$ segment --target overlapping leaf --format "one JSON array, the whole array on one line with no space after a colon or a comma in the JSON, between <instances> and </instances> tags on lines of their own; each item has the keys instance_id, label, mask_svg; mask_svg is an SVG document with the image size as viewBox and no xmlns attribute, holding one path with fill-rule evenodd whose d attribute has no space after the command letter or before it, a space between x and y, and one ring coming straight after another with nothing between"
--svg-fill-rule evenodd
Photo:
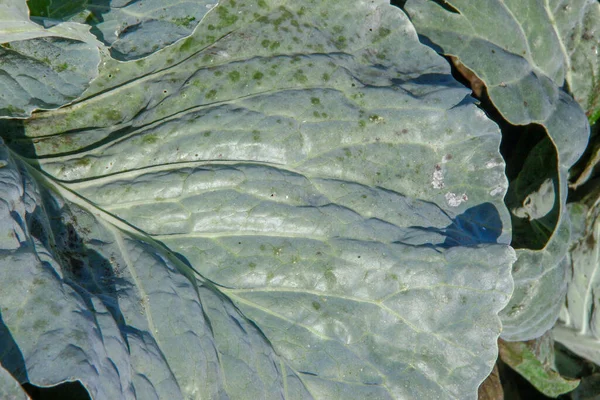
<instances>
[{"instance_id":1,"label":"overlapping leaf","mask_svg":"<svg viewBox=\"0 0 600 400\"><path fill-rule=\"evenodd\" d=\"M2 285L2 350L0 362L20 382L32 382L39 386L51 386L69 379L79 379L94 398L165 398L241 396L242 390L257 397L284 396L284 375L279 358L254 325L241 316L232 304L216 291L197 282L190 269L170 253L125 225L94 209L75 196L76 203L66 200L56 192L60 188L40 186L27 171L12 160L3 146L2 186L4 195L2 205L3 240L0 270ZM288 376L291 386L295 377Z\"/></svg>"},{"instance_id":2,"label":"overlapping leaf","mask_svg":"<svg viewBox=\"0 0 600 400\"><path fill-rule=\"evenodd\" d=\"M95 39L89 32L89 27L71 22L62 23L47 29L30 21L26 3L18 1L0 1L0 67L0 117L29 117L33 110L57 108L78 98L88 86L90 81L97 76L100 58Z\"/></svg>"},{"instance_id":3,"label":"overlapping leaf","mask_svg":"<svg viewBox=\"0 0 600 400\"><path fill-rule=\"evenodd\" d=\"M575 237L567 259L571 273L566 302L561 313L559 324L553 330L555 338L575 353L596 363L600 363L600 329L598 315L598 287L600 280L598 272L600 268L600 247L597 242L600 232L600 222L598 218L598 191L594 190L583 202L571 204L569 208L574 224Z\"/></svg>"},{"instance_id":4,"label":"overlapping leaf","mask_svg":"<svg viewBox=\"0 0 600 400\"><path fill-rule=\"evenodd\" d=\"M590 123L594 123L600 116L600 52L598 47L600 42L600 3L595 0L555 0L548 2L547 9L553 20L562 45L561 49L565 54L565 79L569 89L588 116Z\"/></svg>"},{"instance_id":5,"label":"overlapping leaf","mask_svg":"<svg viewBox=\"0 0 600 400\"><path fill-rule=\"evenodd\" d=\"M28 397L19 384L5 369L0 367L0 395L2 398L14 400L21 399L28 399Z\"/></svg>"},{"instance_id":6,"label":"overlapping leaf","mask_svg":"<svg viewBox=\"0 0 600 400\"><path fill-rule=\"evenodd\" d=\"M68 0L36 0L27 2L34 20L63 20L82 22L91 26L93 34L106 45L113 57L122 60L129 60L141 58L167 46L184 37L190 35L196 26L204 16L217 3L212 1L186 1L168 2L157 0L124 0L114 1L102 0L98 1L80 0L76 1ZM230 20L235 20L239 16L229 15Z\"/></svg>"},{"instance_id":7,"label":"overlapping leaf","mask_svg":"<svg viewBox=\"0 0 600 400\"><path fill-rule=\"evenodd\" d=\"M46 308L59 293L78 313L44 322L78 327L79 358L67 352L67 372L87 360L96 372L81 378L92 393L143 398L209 397L351 399L472 398L496 361L499 315L512 293L509 215L502 200L508 186L499 152L500 132L468 98L468 92L451 78L447 65L434 52L419 43L409 20L386 2L359 1L349 8L338 2L222 2L203 18L192 36L143 59L125 63L108 59L82 101L59 110L36 114L28 120L5 123L2 132L12 150L49 177L43 179L34 173L40 195L31 208L62 219L39 223L56 239L38 242L32 255L47 252L47 266L52 283ZM19 328L24 324L43 336L49 325L35 324L37 315L19 316L17 306L4 320L26 360L48 356ZM40 368L25 366L30 380L46 385L66 379ZM29 211L20 212L30 236L39 237ZM61 354L71 339L50 346L53 354ZM70 329L61 326L47 336L51 342ZM22 286L36 278L29 275L19 278ZM22 167L20 181L31 179ZM41 268L34 258L29 268ZM21 202L36 196L22 194ZM77 321L92 314L86 324ZM6 220L14 224L14 212Z\"/></svg>"},{"instance_id":8,"label":"overlapping leaf","mask_svg":"<svg viewBox=\"0 0 600 400\"><path fill-rule=\"evenodd\" d=\"M564 210L567 191L567 169L579 158L586 146L589 133L589 125L582 110L572 98L560 89L567 78L571 77L571 47L576 47L581 42L571 35L581 34L581 15L555 15L557 8L535 0L515 2L492 0L473 2L458 0L447 2L445 8L433 1L409 0L404 7L421 36L443 53L455 56L485 84L489 98L506 120L515 125L539 124L547 131L548 139L555 147L555 166L551 180L555 183L553 196L557 201L554 208L547 211L555 216L553 228L547 232L543 247L524 247L518 250L519 259L514 267L515 295L502 317L504 327L503 338L510 340L526 340L540 336L554 324L564 297L558 294L566 290L565 270L561 261L565 255L569 238L569 224ZM526 224L540 218L524 212L528 202L544 198L538 194L547 178L535 183L533 191L520 193L521 197L515 196L508 206L513 210L513 225ZM535 171L523 170L521 176L528 180L533 176L540 176ZM532 182L523 185L512 180L511 185L532 186ZM544 209L544 204L532 205L537 209ZM528 157L540 157L536 153Z\"/></svg>"},{"instance_id":9,"label":"overlapping leaf","mask_svg":"<svg viewBox=\"0 0 600 400\"><path fill-rule=\"evenodd\" d=\"M528 380L537 389L546 396L555 398L562 394L570 392L579 386L580 381L577 379L565 379L556 371L554 353L554 344L550 331L538 339L526 342L512 342L500 341L499 346L499 354L503 362L504 362Z\"/></svg>"}]
</instances>

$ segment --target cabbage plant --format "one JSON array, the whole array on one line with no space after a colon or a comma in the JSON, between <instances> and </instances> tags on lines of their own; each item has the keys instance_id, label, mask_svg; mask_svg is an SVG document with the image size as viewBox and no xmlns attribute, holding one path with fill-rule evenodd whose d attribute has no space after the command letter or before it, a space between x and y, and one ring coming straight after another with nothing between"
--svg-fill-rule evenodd
<instances>
[{"instance_id":1,"label":"cabbage plant","mask_svg":"<svg viewBox=\"0 0 600 400\"><path fill-rule=\"evenodd\" d=\"M598 116L598 2L575 0L554 4L533 0L510 4L497 0L439 2L410 0L393 5L383 0L327 1L247 0L192 1L0 0L0 398L25 399L76 383L90 399L474 399L499 355L546 394L563 394L578 385L556 371L552 331L563 345L585 356L591 346L600 354L593 317L598 260L581 262L579 249L596 231L594 194L577 203L594 183L594 142L588 146L590 126ZM550 363L525 344L542 342Z\"/></svg>"}]
</instances>

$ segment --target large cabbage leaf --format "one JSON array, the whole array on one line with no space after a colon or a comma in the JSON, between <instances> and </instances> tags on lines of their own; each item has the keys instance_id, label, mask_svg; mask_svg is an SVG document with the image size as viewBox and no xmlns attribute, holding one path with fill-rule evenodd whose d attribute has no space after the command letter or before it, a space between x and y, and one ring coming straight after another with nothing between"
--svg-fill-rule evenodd
<instances>
[{"instance_id":1,"label":"large cabbage leaf","mask_svg":"<svg viewBox=\"0 0 600 400\"><path fill-rule=\"evenodd\" d=\"M334 2L230 1L212 7L191 36L141 59L120 63L103 50L99 76L76 103L54 111L39 112L25 120L4 120L0 132L7 145L0 145L1 226L0 303L4 349L0 363L17 381L47 386L78 378L95 398L280 398L351 399L476 398L477 388L494 366L501 326L498 314L512 294L511 266L516 257L510 245L510 216L502 201L508 186L499 150L500 130L469 100L468 91L452 79L446 62L418 41L415 30L402 12L383 1Z\"/></svg>"},{"instance_id":2,"label":"large cabbage leaf","mask_svg":"<svg viewBox=\"0 0 600 400\"><path fill-rule=\"evenodd\" d=\"M514 125L537 124L544 128L548 136L541 139L523 138L531 142L531 153L517 155L523 168L511 180L507 204L511 211L515 232L530 232L526 235L515 235L518 260L514 265L515 293L508 307L501 313L504 329L502 337L507 340L528 340L539 336L552 327L558 317L567 287L565 259L570 237L570 224L565 210L567 191L567 171L584 151L589 133L589 125L584 112L574 99L560 88L566 83L576 89L581 86L581 76L572 70L576 64L587 70L588 64L578 59L581 45L591 43L588 30L594 23L589 13L596 12L591 0L581 9L574 5L551 4L535 0L519 1L486 0L480 1L454 0L442 3L424 0L407 0L405 8L422 39L443 53L455 57L484 83L490 100L504 118ZM579 92L577 96L584 102L591 95Z\"/></svg>"}]
</instances>

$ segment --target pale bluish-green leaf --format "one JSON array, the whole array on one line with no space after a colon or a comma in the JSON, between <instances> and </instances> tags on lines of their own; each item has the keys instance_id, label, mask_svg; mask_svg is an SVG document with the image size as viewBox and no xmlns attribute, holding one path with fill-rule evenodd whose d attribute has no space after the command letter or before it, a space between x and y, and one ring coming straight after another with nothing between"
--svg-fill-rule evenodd
<instances>
[{"instance_id":1,"label":"pale bluish-green leaf","mask_svg":"<svg viewBox=\"0 0 600 400\"><path fill-rule=\"evenodd\" d=\"M537 338L553 325L562 306L567 287L565 256L570 238L570 222L566 215L560 215L561 203L557 194L560 180L556 176L556 152L550 140L544 137L530 151L517 177L512 180L505 201L511 208L513 227L513 246L517 248L517 261L513 266L513 277L515 281L515 290L507 308L501 313L504 327L502 337L507 340L515 340Z\"/></svg>"},{"instance_id":2,"label":"pale bluish-green leaf","mask_svg":"<svg viewBox=\"0 0 600 400\"><path fill-rule=\"evenodd\" d=\"M67 22L54 24L48 29L30 20L29 13L26 1L0 0L0 43L6 43L14 41L19 41L44 37L51 37L56 36L84 42L94 42L94 37L89 32L89 26Z\"/></svg>"},{"instance_id":3,"label":"pale bluish-green leaf","mask_svg":"<svg viewBox=\"0 0 600 400\"><path fill-rule=\"evenodd\" d=\"M568 248L570 234L568 217L563 219L550 240L542 250L532 250L516 249L517 260L513 266L513 276L515 283L515 288L510 303L501 313L503 324L503 330L502 337L506 340L515 341L522 337L529 338L540 337L548 328L552 327L556 321L564 300L567 288L566 270L568 266L564 255Z\"/></svg>"},{"instance_id":4,"label":"pale bluish-green leaf","mask_svg":"<svg viewBox=\"0 0 600 400\"><path fill-rule=\"evenodd\" d=\"M93 390L129 390L139 398L218 398L410 399L419 398L472 399L495 363L501 326L498 314L512 294L511 266L515 259L510 240L510 215L502 201L507 189L498 128L469 100L468 91L452 79L446 62L420 42L405 15L384 1L306 3L260 0L256 2L223 1L208 13L190 37L140 60L125 63L106 59L99 76L78 103L22 121L10 121L0 130L14 152L44 173L45 179L32 172L45 194L44 204L48 214L63 218L47 222L57 241L56 265L82 271L76 283L105 318L94 322L94 330L110 330L115 349L93 342L102 352L97 365L109 358L131 375L117 373L109 383L94 374L81 381ZM142 332L145 342L122 351L129 325ZM26 354L41 352L24 339ZM122 296L109 301L117 284ZM109 287L102 286L107 273Z\"/></svg>"},{"instance_id":5,"label":"pale bluish-green leaf","mask_svg":"<svg viewBox=\"0 0 600 400\"><path fill-rule=\"evenodd\" d=\"M564 264L559 264L565 255L569 238L569 223L564 211L567 191L567 171L585 150L589 133L589 124L583 111L573 98L561 89L566 78L570 77L571 59L565 43L566 25L561 36L557 18L548 4L537 0L511 1L488 0L475 2L463 0L451 0L443 7L436 2L423 0L407 0L405 8L422 39L444 54L455 56L485 84L490 100L505 119L514 125L540 124L545 130L556 151L552 163L556 168L550 172L556 199L553 228L546 232L542 249L538 247L523 247L519 249L519 260L515 265L515 296L503 314L504 338L508 340L526 340L534 338L551 328L558 316L562 296L553 294L563 292L566 286ZM529 204L529 210L523 208L525 203L547 198L538 194L546 179L537 181L535 191L521 192L523 197L515 197L508 205L513 211L513 222L517 225L525 221L520 221L529 211L547 208L548 204ZM532 175L529 171L524 171L527 180ZM542 319L538 310L544 310Z\"/></svg>"},{"instance_id":6,"label":"pale bluish-green leaf","mask_svg":"<svg viewBox=\"0 0 600 400\"><path fill-rule=\"evenodd\" d=\"M142 1L112 1L109 9L99 11L93 15L100 21L92 23L100 32L103 40L109 47L113 57L123 60L132 60L148 55L186 36L190 35L196 26L204 16L217 2L208 0L167 2L160 0L146 0ZM234 14L227 14L227 23L232 24L239 16Z\"/></svg>"},{"instance_id":7,"label":"pale bluish-green leaf","mask_svg":"<svg viewBox=\"0 0 600 400\"><path fill-rule=\"evenodd\" d=\"M5 369L0 366L0 395L2 399L11 400L24 400L29 398L23 390L19 384Z\"/></svg>"},{"instance_id":8,"label":"pale bluish-green leaf","mask_svg":"<svg viewBox=\"0 0 600 400\"><path fill-rule=\"evenodd\" d=\"M74 20L93 26L92 32L107 46L113 57L122 60L133 60L146 56L191 34L195 27L217 2L213 1L181 1L167 2L159 0L145 0L141 1L117 0L103 2L95 2L63 0L39 0L29 4L31 15L40 19L46 18L64 20ZM236 15L228 15L228 22L232 23L239 17Z\"/></svg>"},{"instance_id":9,"label":"pale bluish-green leaf","mask_svg":"<svg viewBox=\"0 0 600 400\"><path fill-rule=\"evenodd\" d=\"M0 1L0 57L3 61L0 65L0 117L29 117L33 110L57 108L72 101L80 96L88 86L90 81L97 76L100 59L97 42L89 32L89 26L68 22L62 23L47 29L29 20L25 1Z\"/></svg>"},{"instance_id":10,"label":"pale bluish-green leaf","mask_svg":"<svg viewBox=\"0 0 600 400\"><path fill-rule=\"evenodd\" d=\"M569 166L578 159L585 146L587 134L581 121L581 110L568 103L574 101L560 89L564 82L571 65L566 43L559 33L555 11L549 4L534 0L505 2L497 0L486 0L475 3L464 0L454 0L446 2L453 11L443 8L434 1L418 0L408 0L405 7L418 32L447 54L457 56L464 65L475 73L485 83L490 98L501 114L510 122L517 125L523 125L535 122L545 126L551 138L556 144L562 164ZM554 127L551 120L554 113L563 107L569 107L566 115L572 124L569 134ZM565 18L564 36L569 29ZM566 135L573 140L565 140Z\"/></svg>"},{"instance_id":11,"label":"pale bluish-green leaf","mask_svg":"<svg viewBox=\"0 0 600 400\"><path fill-rule=\"evenodd\" d=\"M573 221L577 224L574 230L578 233L574 240L567 259L571 272L566 301L561 312L559 323L553 330L555 339L560 342L573 352L600 365L600 321L598 314L600 275L600 247L598 243L600 232L598 190L594 190L580 203L574 203L569 206L569 210L573 217Z\"/></svg>"},{"instance_id":12,"label":"pale bluish-green leaf","mask_svg":"<svg viewBox=\"0 0 600 400\"><path fill-rule=\"evenodd\" d=\"M569 55L569 67L567 71L566 81L577 102L582 106L591 124L595 123L600 116L600 3L596 0L559 0L549 3L555 17L559 33L564 43L565 50ZM600 146L595 142L591 140L593 144L592 153L585 167L571 186L575 189L589 180L595 167L600 161Z\"/></svg>"},{"instance_id":13,"label":"pale bluish-green leaf","mask_svg":"<svg viewBox=\"0 0 600 400\"><path fill-rule=\"evenodd\" d=\"M256 397L284 398L286 380L292 385L298 378L287 370L260 332L226 298L192 277L191 270L167 250L58 187L46 187L17 162L13 161L4 146L0 180L4 192L1 217L4 234L0 260L0 273L3 289L0 299L3 339L2 365L22 383L30 382L38 386L51 386L75 378L81 380L93 398L120 399L222 398L241 398L241 392ZM57 190L74 199L75 203L59 196Z\"/></svg>"},{"instance_id":14,"label":"pale bluish-green leaf","mask_svg":"<svg viewBox=\"0 0 600 400\"><path fill-rule=\"evenodd\" d=\"M588 116L590 123L594 123L600 116L600 48L600 3L596 0L553 0L548 2L547 9L554 20L555 26L562 44L562 49L565 54L566 74L565 78L569 88L575 99L581 106Z\"/></svg>"}]
</instances>

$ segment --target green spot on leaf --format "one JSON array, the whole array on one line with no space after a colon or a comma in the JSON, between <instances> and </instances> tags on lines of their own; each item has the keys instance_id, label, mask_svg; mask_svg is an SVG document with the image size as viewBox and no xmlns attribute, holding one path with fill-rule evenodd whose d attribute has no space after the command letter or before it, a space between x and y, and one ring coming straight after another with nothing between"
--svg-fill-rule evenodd
<instances>
[{"instance_id":1,"label":"green spot on leaf","mask_svg":"<svg viewBox=\"0 0 600 400\"><path fill-rule=\"evenodd\" d=\"M75 163L76 166L88 166L92 163L91 162L89 158L80 158L82 159L78 159Z\"/></svg>"},{"instance_id":2,"label":"green spot on leaf","mask_svg":"<svg viewBox=\"0 0 600 400\"><path fill-rule=\"evenodd\" d=\"M240 71L233 71L228 74L228 77L231 82L237 82L239 81L241 76L239 72Z\"/></svg>"},{"instance_id":3,"label":"green spot on leaf","mask_svg":"<svg viewBox=\"0 0 600 400\"><path fill-rule=\"evenodd\" d=\"M34 322L33 327L34 330L39 331L45 329L48 325L48 321L39 319Z\"/></svg>"},{"instance_id":4,"label":"green spot on leaf","mask_svg":"<svg viewBox=\"0 0 600 400\"><path fill-rule=\"evenodd\" d=\"M233 24L238 20L238 16L234 14L229 13L229 10L225 7L220 5L216 7L216 11L218 16L221 21L221 27L227 27Z\"/></svg>"},{"instance_id":5,"label":"green spot on leaf","mask_svg":"<svg viewBox=\"0 0 600 400\"><path fill-rule=\"evenodd\" d=\"M293 76L296 81L300 83L306 83L308 80L307 76L304 74L303 70L297 70L294 74Z\"/></svg>"},{"instance_id":6,"label":"green spot on leaf","mask_svg":"<svg viewBox=\"0 0 600 400\"><path fill-rule=\"evenodd\" d=\"M153 134L149 134L151 135L146 135L142 137L142 143L145 144L153 144L157 142L158 140L158 139L157 135Z\"/></svg>"},{"instance_id":7,"label":"green spot on leaf","mask_svg":"<svg viewBox=\"0 0 600 400\"><path fill-rule=\"evenodd\" d=\"M66 63L62 63L60 64L56 67L56 71L59 72L61 72L67 69L68 68L68 64Z\"/></svg>"},{"instance_id":8,"label":"green spot on leaf","mask_svg":"<svg viewBox=\"0 0 600 400\"><path fill-rule=\"evenodd\" d=\"M122 116L122 114L117 110L111 109L106 112L106 118L113 121L121 120Z\"/></svg>"},{"instance_id":9,"label":"green spot on leaf","mask_svg":"<svg viewBox=\"0 0 600 400\"><path fill-rule=\"evenodd\" d=\"M347 45L346 40L347 40L345 36L338 36L338 37L335 41L335 46L339 49L345 48Z\"/></svg>"},{"instance_id":10,"label":"green spot on leaf","mask_svg":"<svg viewBox=\"0 0 600 400\"><path fill-rule=\"evenodd\" d=\"M182 26L188 28L192 26L193 21L197 20L196 19L195 17L191 16L188 16L184 17L176 18L172 19L172 21L175 25Z\"/></svg>"},{"instance_id":11,"label":"green spot on leaf","mask_svg":"<svg viewBox=\"0 0 600 400\"><path fill-rule=\"evenodd\" d=\"M192 47L194 43L194 39L191 37L189 37L183 41L180 47L180 51L184 52L189 51Z\"/></svg>"},{"instance_id":12,"label":"green spot on leaf","mask_svg":"<svg viewBox=\"0 0 600 400\"><path fill-rule=\"evenodd\" d=\"M387 36L391 33L391 30L387 28L381 27L380 27L378 31L378 36L381 38L383 38Z\"/></svg>"},{"instance_id":13,"label":"green spot on leaf","mask_svg":"<svg viewBox=\"0 0 600 400\"><path fill-rule=\"evenodd\" d=\"M208 100L212 100L216 97L217 91L215 89L211 89L205 96L205 98Z\"/></svg>"},{"instance_id":14,"label":"green spot on leaf","mask_svg":"<svg viewBox=\"0 0 600 400\"><path fill-rule=\"evenodd\" d=\"M326 283L328 289L332 289L336 284L337 283L337 279L335 275L331 270L327 270L326 272L325 270L324 276Z\"/></svg>"}]
</instances>

